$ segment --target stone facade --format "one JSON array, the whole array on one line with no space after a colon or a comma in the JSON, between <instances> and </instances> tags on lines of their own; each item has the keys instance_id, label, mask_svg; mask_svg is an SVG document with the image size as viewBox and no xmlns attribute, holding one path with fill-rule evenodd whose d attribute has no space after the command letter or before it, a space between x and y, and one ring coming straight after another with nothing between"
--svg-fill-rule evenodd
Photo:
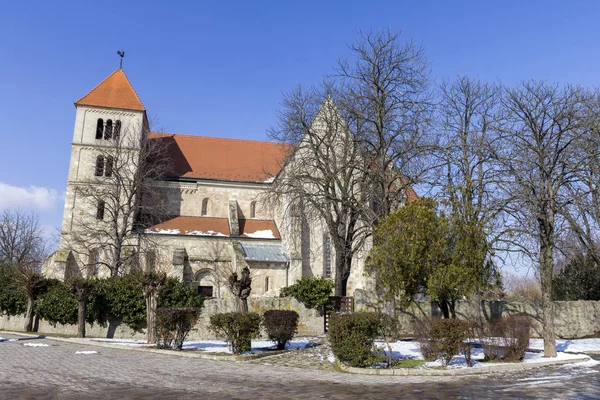
<instances>
[{"instance_id":1,"label":"stone facade","mask_svg":"<svg viewBox=\"0 0 600 400\"><path fill-rule=\"evenodd\" d=\"M75 233L102 223L98 218L98 198L92 201L81 193L93 186L106 184L98 174L98 157L104 150L119 146L134 154L140 150L140 144L153 135L167 137L176 144L172 155L180 175L154 184L150 191L162 195L162 213L172 219L128 237L121 254L128 253L136 262L123 267L122 271L132 268L160 270L185 281L205 294L218 298L227 297L226 277L246 264L250 267L253 280L251 296L277 296L282 288L302 278L323 276L335 278L335 253L323 223L317 218L308 219L285 212L288 205L269 202L269 189L285 160L274 160L275 143L171 135L149 134L146 112L123 72L118 69L77 103L61 235L60 248L44 263L43 274L60 280L73 275L108 276L111 271L102 264L113 257L108 247L74 239ZM348 286L348 295L366 287L363 267L366 251L356 253ZM245 259L244 246L267 249L282 248L287 260ZM214 151L199 155L194 146L214 146ZM213 165L226 156L232 163L215 169ZM264 151L264 157L245 162L244 157L252 158L258 152ZM265 170L264 177L255 171L253 177L244 170ZM184 229L179 223L206 227ZM197 165L205 166L211 173L197 169ZM227 156L238 148L239 156ZM141 193L142 202L149 197ZM116 137L118 122L120 138ZM104 159L104 173L108 161Z\"/></svg>"}]
</instances>

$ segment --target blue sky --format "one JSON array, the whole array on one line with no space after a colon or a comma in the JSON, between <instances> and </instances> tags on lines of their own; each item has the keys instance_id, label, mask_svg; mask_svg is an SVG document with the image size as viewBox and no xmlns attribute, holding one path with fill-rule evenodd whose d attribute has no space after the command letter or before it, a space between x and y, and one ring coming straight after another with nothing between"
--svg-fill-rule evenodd
<instances>
[{"instance_id":1,"label":"blue sky","mask_svg":"<svg viewBox=\"0 0 600 400\"><path fill-rule=\"evenodd\" d=\"M600 16L600 2L591 1L345 1L238 1L155 1L49 2L14 1L3 4L0 33L0 208L15 207L30 208L40 213L44 226L59 227L61 219L75 111L73 103L118 67L117 50L125 50L124 69L151 116L158 119L157 127L175 133L264 140L267 129L275 123L282 93L300 85L316 84L341 59L349 54L347 44L356 40L358 30L393 29L424 45L435 81L465 74L485 80L498 80L509 83L531 78L593 86L598 84L600 30L597 22Z\"/></svg>"}]
</instances>

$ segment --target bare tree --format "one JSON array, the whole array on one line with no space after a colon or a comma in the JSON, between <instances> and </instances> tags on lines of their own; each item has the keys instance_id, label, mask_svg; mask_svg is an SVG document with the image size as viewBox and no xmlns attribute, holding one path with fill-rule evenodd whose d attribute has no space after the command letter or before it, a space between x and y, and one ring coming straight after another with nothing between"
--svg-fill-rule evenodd
<instances>
[{"instance_id":1,"label":"bare tree","mask_svg":"<svg viewBox=\"0 0 600 400\"><path fill-rule=\"evenodd\" d=\"M166 280L166 274L164 273L146 272L142 279L142 289L146 303L146 314L147 336L147 343L152 344L156 344L158 339L157 334L156 318L158 303L158 298Z\"/></svg>"},{"instance_id":2,"label":"bare tree","mask_svg":"<svg viewBox=\"0 0 600 400\"><path fill-rule=\"evenodd\" d=\"M43 232L40 225L38 215L32 212L28 213L22 210L4 210L0 215L0 265L13 263L18 265L31 264L38 267L47 255L47 239L43 237Z\"/></svg>"},{"instance_id":3,"label":"bare tree","mask_svg":"<svg viewBox=\"0 0 600 400\"><path fill-rule=\"evenodd\" d=\"M34 303L43 288L43 278L40 273L42 262L47 255L47 243L39 223L39 217L33 213L27 213L21 210L4 210L0 216L0 267L7 268L14 268L17 283L25 295L27 300L24 331L33 331Z\"/></svg>"},{"instance_id":4,"label":"bare tree","mask_svg":"<svg viewBox=\"0 0 600 400\"><path fill-rule=\"evenodd\" d=\"M502 111L500 107L500 90L498 86L480 82L463 76L450 83L446 82L439 86L441 96L436 124L439 132L437 147L434 155L437 167L433 169L434 175L433 186L443 208L445 208L452 224L460 227L457 237L458 242L472 257L467 257L461 264L474 264L470 267L480 270L480 279L477 283L478 289L485 289L499 274L492 261L495 247L506 233L506 229L502 220L502 205L496 195L501 178L491 149L498 145L499 132L497 128L502 119Z\"/></svg>"},{"instance_id":5,"label":"bare tree","mask_svg":"<svg viewBox=\"0 0 600 400\"><path fill-rule=\"evenodd\" d=\"M293 144L294 151L290 156L284 169L276 179L269 192L271 198L287 205L286 212L293 214L299 213L303 221L311 221L315 226L320 220L324 225L324 230L331 238L335 255L335 295L345 296L353 256L361 247L369 232L364 221L365 205L369 205L369 195L366 189L365 160L358 144L351 135L333 100L322 91L316 89L308 93L298 89L284 100L285 110L282 114L279 130L272 132L273 136L282 141Z\"/></svg>"},{"instance_id":6,"label":"bare tree","mask_svg":"<svg viewBox=\"0 0 600 400\"><path fill-rule=\"evenodd\" d=\"M122 129L120 136L98 148L97 152L95 176L78 183L75 189L77 200L85 203L85 211L75 218L72 230L63 235L70 250L80 258L80 264L88 269L86 276L94 275L99 266L105 267L113 277L138 267L139 253L148 248L157 247L153 235L142 235L143 228L165 215L163 196L164 191L152 185L170 171L171 166L168 150L171 140L168 135L157 135L149 137L147 127L140 128L132 126Z\"/></svg>"},{"instance_id":7,"label":"bare tree","mask_svg":"<svg viewBox=\"0 0 600 400\"><path fill-rule=\"evenodd\" d=\"M503 132L495 153L505 176L505 183L499 187L505 195L505 210L510 218L516 240L512 240L511 244L517 247L539 265L542 295L544 354L547 358L556 356L553 315L552 290L552 277L554 265L554 253L557 237L556 229L560 222L560 211L572 200L566 189L575 178L583 166L576 144L586 133L583 124L582 90L572 87L563 88L543 82L529 81L505 91L503 106L508 115L503 128Z\"/></svg>"},{"instance_id":8,"label":"bare tree","mask_svg":"<svg viewBox=\"0 0 600 400\"><path fill-rule=\"evenodd\" d=\"M306 226L321 221L332 242L335 258L335 295L340 296L346 295L353 257L371 235L371 229L378 219L405 201L411 185L421 179L423 173L422 152L427 146L427 130L423 129L430 107L427 90L428 78L427 65L422 48L410 42L400 43L400 34L389 32L362 34L359 42L351 47L353 58L348 61L341 61L332 78L318 88L307 90L298 89L285 97L279 126L270 133L273 139L293 145L293 151L284 169L274 182L272 195L286 205L286 209L299 216L300 225Z\"/></svg>"}]
</instances>

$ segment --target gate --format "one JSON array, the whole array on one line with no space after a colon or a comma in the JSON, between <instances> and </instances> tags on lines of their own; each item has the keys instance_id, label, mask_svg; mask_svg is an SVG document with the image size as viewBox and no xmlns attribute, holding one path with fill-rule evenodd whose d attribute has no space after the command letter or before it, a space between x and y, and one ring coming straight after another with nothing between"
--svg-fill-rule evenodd
<instances>
[{"instance_id":1,"label":"gate","mask_svg":"<svg viewBox=\"0 0 600 400\"><path fill-rule=\"evenodd\" d=\"M328 327L330 318L332 312L345 313L349 313L354 312L354 297L350 296L330 296L328 304L323 307L324 325L324 333L328 333Z\"/></svg>"}]
</instances>

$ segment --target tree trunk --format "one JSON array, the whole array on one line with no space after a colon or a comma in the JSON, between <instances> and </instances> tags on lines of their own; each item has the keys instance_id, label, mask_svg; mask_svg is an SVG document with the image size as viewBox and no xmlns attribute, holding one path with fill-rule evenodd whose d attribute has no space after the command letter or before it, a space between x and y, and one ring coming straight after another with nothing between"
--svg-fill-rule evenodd
<instances>
[{"instance_id":1,"label":"tree trunk","mask_svg":"<svg viewBox=\"0 0 600 400\"><path fill-rule=\"evenodd\" d=\"M146 297L147 321L147 342L150 344L156 344L157 342L156 314L158 301L158 293L153 290Z\"/></svg>"},{"instance_id":2,"label":"tree trunk","mask_svg":"<svg viewBox=\"0 0 600 400\"><path fill-rule=\"evenodd\" d=\"M444 319L449 319L450 317L450 313L447 301L445 300L436 300L436 302L438 305L442 314Z\"/></svg>"},{"instance_id":3,"label":"tree trunk","mask_svg":"<svg viewBox=\"0 0 600 400\"><path fill-rule=\"evenodd\" d=\"M84 338L86 334L86 309L87 303L86 299L80 299L78 302L78 337Z\"/></svg>"},{"instance_id":4,"label":"tree trunk","mask_svg":"<svg viewBox=\"0 0 600 400\"><path fill-rule=\"evenodd\" d=\"M34 316L33 307L33 299L29 297L27 299L27 305L25 319L25 323L24 330L27 332L31 332L33 329L33 320Z\"/></svg>"},{"instance_id":5,"label":"tree trunk","mask_svg":"<svg viewBox=\"0 0 600 400\"><path fill-rule=\"evenodd\" d=\"M540 238L540 269L542 300L543 324L544 357L555 357L557 356L554 332L553 310L552 293L552 282L553 252L551 240L548 234L541 233ZM547 227L543 227L542 230L548 232ZM548 223L543 225L549 225Z\"/></svg>"},{"instance_id":6,"label":"tree trunk","mask_svg":"<svg viewBox=\"0 0 600 400\"><path fill-rule=\"evenodd\" d=\"M347 286L349 278L349 274L351 270L351 265L353 253L346 252L346 255L336 250L336 255L335 259L336 267L336 271L334 285L334 296L347 296Z\"/></svg>"}]
</instances>

